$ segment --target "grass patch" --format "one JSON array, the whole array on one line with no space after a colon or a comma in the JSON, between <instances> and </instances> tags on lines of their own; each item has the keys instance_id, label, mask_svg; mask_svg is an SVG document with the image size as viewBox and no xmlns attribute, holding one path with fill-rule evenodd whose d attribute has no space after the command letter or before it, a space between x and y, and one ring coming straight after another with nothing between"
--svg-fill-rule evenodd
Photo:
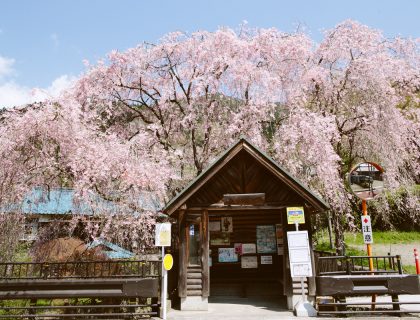
<instances>
[{"instance_id":1,"label":"grass patch","mask_svg":"<svg viewBox=\"0 0 420 320\"><path fill-rule=\"evenodd\" d=\"M391 231L373 231L373 240L375 244L399 244L420 243L420 232L413 232ZM348 245L364 245L363 239L361 233L355 233L345 232L345 243Z\"/></svg>"},{"instance_id":2,"label":"grass patch","mask_svg":"<svg viewBox=\"0 0 420 320\"><path fill-rule=\"evenodd\" d=\"M401 244L418 243L420 246L420 232L414 232L392 231L374 231L373 236L374 244ZM357 245L362 245L364 244L361 232L345 232L344 237L346 246ZM315 234L315 238L316 238L320 247L325 247L326 251L330 251L329 246L328 232L324 229L319 231Z\"/></svg>"}]
</instances>

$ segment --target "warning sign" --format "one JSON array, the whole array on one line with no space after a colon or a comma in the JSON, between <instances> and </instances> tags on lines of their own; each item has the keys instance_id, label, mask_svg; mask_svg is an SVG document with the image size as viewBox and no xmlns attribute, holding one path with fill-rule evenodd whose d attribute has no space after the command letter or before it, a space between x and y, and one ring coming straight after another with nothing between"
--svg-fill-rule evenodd
<instances>
[{"instance_id":1,"label":"warning sign","mask_svg":"<svg viewBox=\"0 0 420 320\"><path fill-rule=\"evenodd\" d=\"M362 223L362 228L364 243L367 244L371 244L373 243L373 239L371 223L371 219L369 215L364 215L361 217Z\"/></svg>"}]
</instances>

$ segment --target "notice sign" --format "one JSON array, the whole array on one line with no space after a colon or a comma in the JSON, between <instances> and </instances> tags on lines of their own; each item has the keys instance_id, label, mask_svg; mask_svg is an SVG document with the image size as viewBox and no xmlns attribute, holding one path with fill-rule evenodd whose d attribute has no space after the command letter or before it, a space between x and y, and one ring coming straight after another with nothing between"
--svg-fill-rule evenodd
<instances>
[{"instance_id":1,"label":"notice sign","mask_svg":"<svg viewBox=\"0 0 420 320\"><path fill-rule=\"evenodd\" d=\"M290 263L291 277L312 277L312 266L310 250L309 245L309 240L308 233L305 229L305 231L295 231L287 232L287 237L289 249L289 259Z\"/></svg>"},{"instance_id":2,"label":"notice sign","mask_svg":"<svg viewBox=\"0 0 420 320\"><path fill-rule=\"evenodd\" d=\"M171 244L171 223L158 223L156 224L155 235L155 246L161 247L164 246L170 246Z\"/></svg>"},{"instance_id":3,"label":"notice sign","mask_svg":"<svg viewBox=\"0 0 420 320\"><path fill-rule=\"evenodd\" d=\"M273 264L273 261L272 256L261 256L261 263L262 265Z\"/></svg>"},{"instance_id":4,"label":"notice sign","mask_svg":"<svg viewBox=\"0 0 420 320\"><path fill-rule=\"evenodd\" d=\"M247 269L254 268L258 268L258 257L256 256L242 256L241 261L241 268Z\"/></svg>"},{"instance_id":5,"label":"notice sign","mask_svg":"<svg viewBox=\"0 0 420 320\"><path fill-rule=\"evenodd\" d=\"M373 243L373 239L371 223L371 219L369 215L364 215L361 217L362 223L362 228L364 243L367 244L371 244Z\"/></svg>"},{"instance_id":6,"label":"notice sign","mask_svg":"<svg viewBox=\"0 0 420 320\"><path fill-rule=\"evenodd\" d=\"M305 224L304 209L303 207L287 207L287 216L288 224L297 224L295 223L301 224Z\"/></svg>"}]
</instances>

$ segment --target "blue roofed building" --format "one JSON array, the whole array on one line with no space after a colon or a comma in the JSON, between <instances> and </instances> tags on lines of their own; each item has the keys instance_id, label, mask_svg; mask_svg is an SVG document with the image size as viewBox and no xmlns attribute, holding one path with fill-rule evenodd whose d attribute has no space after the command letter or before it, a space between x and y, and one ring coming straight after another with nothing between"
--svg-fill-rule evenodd
<instances>
[{"instance_id":1,"label":"blue roofed building","mask_svg":"<svg viewBox=\"0 0 420 320\"><path fill-rule=\"evenodd\" d=\"M12 205L7 207L6 211L19 211L27 215L26 224L25 240L35 240L39 229L42 225L50 222L54 220L66 220L72 214L78 214L90 216L94 216L99 209L104 209L111 213L121 212L121 208L115 203L106 200L98 196L94 196L91 202L82 201L77 198L75 190L68 188L53 188L48 190L38 187L32 189L24 199L20 205ZM158 199L153 193L144 191L138 199L138 207L144 210L153 211L160 211L161 205Z\"/></svg>"}]
</instances>

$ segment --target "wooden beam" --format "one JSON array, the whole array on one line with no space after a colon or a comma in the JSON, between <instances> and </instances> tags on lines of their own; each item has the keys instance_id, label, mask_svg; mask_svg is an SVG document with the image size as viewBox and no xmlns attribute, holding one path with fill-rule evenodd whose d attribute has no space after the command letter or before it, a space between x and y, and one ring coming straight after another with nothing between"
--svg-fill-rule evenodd
<instances>
[{"instance_id":1,"label":"wooden beam","mask_svg":"<svg viewBox=\"0 0 420 320\"><path fill-rule=\"evenodd\" d=\"M272 206L245 206L239 205L227 206L221 205L223 206L193 207L187 209L188 212L195 211L200 211L204 210L213 211L251 211L270 210L277 210L287 208L285 207L290 206L292 205Z\"/></svg>"},{"instance_id":2,"label":"wooden beam","mask_svg":"<svg viewBox=\"0 0 420 320\"><path fill-rule=\"evenodd\" d=\"M179 248L179 268L178 273L179 271L178 284L178 293L179 297L187 297L187 260L188 256L187 247L187 234L188 230L186 222L186 214L184 210L179 210L179 241L180 239Z\"/></svg>"},{"instance_id":3,"label":"wooden beam","mask_svg":"<svg viewBox=\"0 0 420 320\"><path fill-rule=\"evenodd\" d=\"M265 203L265 193L249 193L245 194L224 194L223 197L223 201L225 205L264 205Z\"/></svg>"},{"instance_id":4,"label":"wooden beam","mask_svg":"<svg viewBox=\"0 0 420 320\"><path fill-rule=\"evenodd\" d=\"M201 254L202 276L202 297L209 297L210 280L209 267L209 231L208 227L209 215L207 210L202 210L201 228L200 232L201 236Z\"/></svg>"}]
</instances>

